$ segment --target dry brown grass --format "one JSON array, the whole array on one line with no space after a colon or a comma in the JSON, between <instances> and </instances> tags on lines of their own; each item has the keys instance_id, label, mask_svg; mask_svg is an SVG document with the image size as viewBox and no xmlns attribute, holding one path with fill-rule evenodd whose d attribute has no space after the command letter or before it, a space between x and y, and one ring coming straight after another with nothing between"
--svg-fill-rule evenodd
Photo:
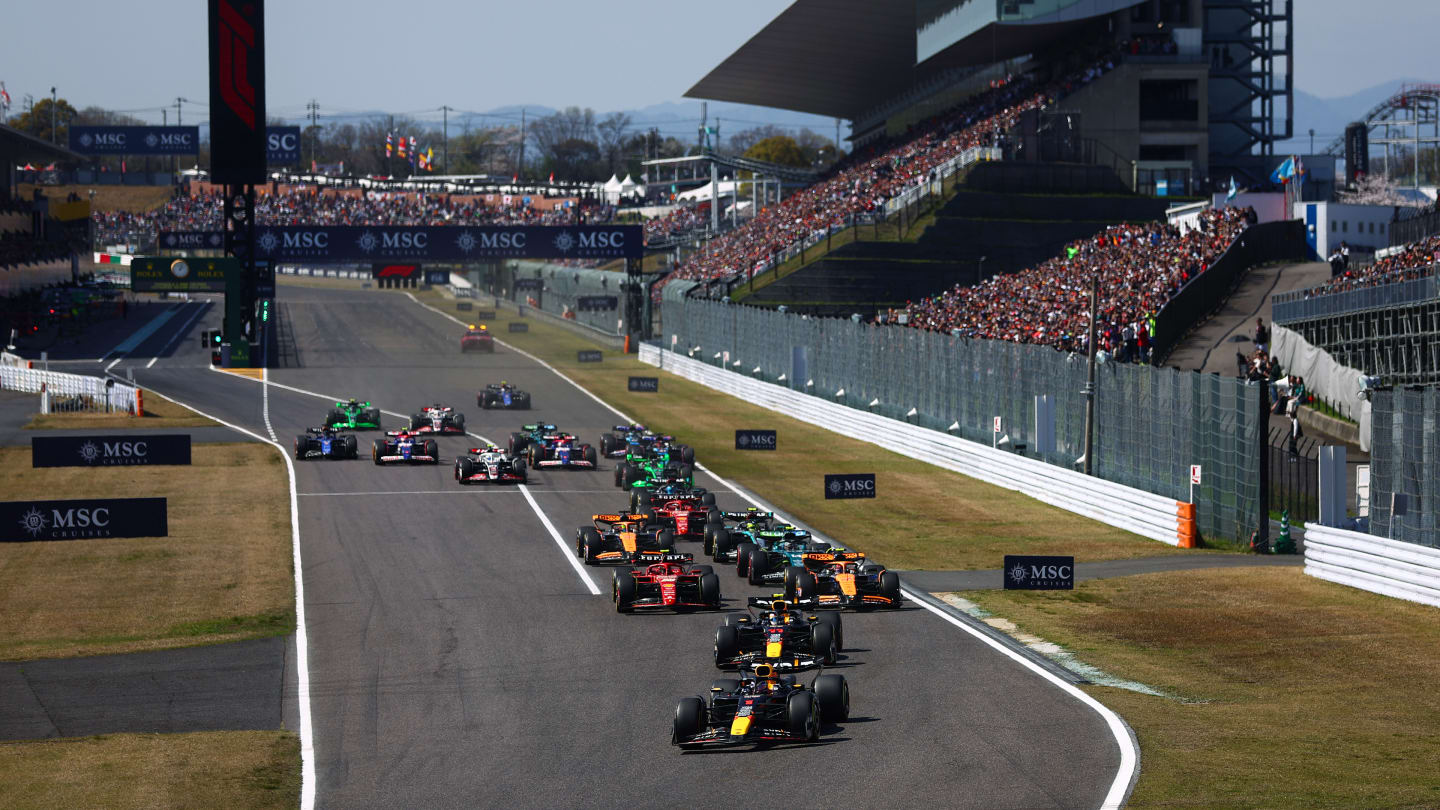
<instances>
[{"instance_id":1,"label":"dry brown grass","mask_svg":"<svg viewBox=\"0 0 1440 810\"><path fill-rule=\"evenodd\" d=\"M0 660L113 653L230 641L292 632L294 626L292 561L288 485L284 462L273 448L259 444L195 444L190 467L31 468L28 448L0 448L0 468L8 470L6 499L145 496L168 497L169 536L164 538L128 538L0 544Z\"/></svg>"},{"instance_id":2,"label":"dry brown grass","mask_svg":"<svg viewBox=\"0 0 1440 810\"><path fill-rule=\"evenodd\" d=\"M94 190L93 211L119 211L142 212L157 209L171 199L173 191L171 186L60 185L56 186L38 186L44 195L55 201L63 201L72 191L83 200L89 200L89 191ZM35 185L31 184L19 184L17 188L21 199L30 199Z\"/></svg>"},{"instance_id":3,"label":"dry brown grass","mask_svg":"<svg viewBox=\"0 0 1440 810\"><path fill-rule=\"evenodd\" d=\"M122 413L111 414L79 412L36 414L23 428L35 430L75 429L152 428L166 429L200 427L219 427L217 423L152 392L142 389L142 405L145 416L137 417ZM38 410L38 397L35 404Z\"/></svg>"},{"instance_id":4,"label":"dry brown grass","mask_svg":"<svg viewBox=\"0 0 1440 810\"><path fill-rule=\"evenodd\" d=\"M654 429L675 434L696 448L697 457L703 465L778 504L807 524L898 569L985 569L1001 567L1005 553L1072 554L1081 562L1181 553L1176 549L1042 503L1027 496L929 465L729 397L608 350L603 364L578 364L575 351L597 347L582 336L532 318L530 332L509 334L504 326L494 327L504 341L539 356L612 405ZM876 500L826 501L823 490L823 474L839 472L875 472L880 495ZM738 426L778 429L778 453L734 451L734 429ZM657 375L661 376L660 395L628 392L627 379L630 374ZM431 292L416 297L445 311L451 301ZM514 314L501 309L498 323L514 320Z\"/></svg>"},{"instance_id":5,"label":"dry brown grass","mask_svg":"<svg viewBox=\"0 0 1440 810\"><path fill-rule=\"evenodd\" d=\"M299 741L293 733L278 731L232 731L177 734L120 734L81 738L0 743L0 808L104 808L115 810L147 808L231 808L249 810L292 808L298 805L300 782Z\"/></svg>"},{"instance_id":6,"label":"dry brown grass","mask_svg":"<svg viewBox=\"0 0 1440 810\"><path fill-rule=\"evenodd\" d=\"M1321 581L1295 568L1264 567L1156 574L1080 583L1073 592L985 591L963 595L1030 632L1070 648L1083 660L1118 676L1155 686L1181 699L1164 699L1107 687L1088 687L1090 693L1120 713L1135 730L1142 746L1142 772L1130 807L1322 808L1440 808L1440 694L1432 687L1440 664L1440 611Z\"/></svg>"}]
</instances>

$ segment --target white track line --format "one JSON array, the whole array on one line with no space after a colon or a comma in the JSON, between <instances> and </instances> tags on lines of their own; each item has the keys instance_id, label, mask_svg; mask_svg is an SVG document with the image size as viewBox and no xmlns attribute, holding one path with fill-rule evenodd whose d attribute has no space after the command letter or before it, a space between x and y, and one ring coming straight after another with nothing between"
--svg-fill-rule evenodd
<instances>
[{"instance_id":1,"label":"white track line","mask_svg":"<svg viewBox=\"0 0 1440 810\"><path fill-rule=\"evenodd\" d=\"M152 368L161 355L164 355L202 314L208 310L207 301L201 301L196 313L180 327L171 339L162 348L157 356L151 358L144 368Z\"/></svg>"},{"instance_id":2,"label":"white track line","mask_svg":"<svg viewBox=\"0 0 1440 810\"><path fill-rule=\"evenodd\" d=\"M521 484L518 488L541 523L560 548L565 559L569 562L592 595L601 595L602 591L576 559L568 545L530 493L527 485ZM273 382L266 380L263 387L273 386L289 391L334 402L338 397L323 394ZM467 432L466 435L476 439L486 444L494 444L491 440L478 434ZM381 413L397 418L408 419L406 415L381 409ZM229 375L237 378L254 380L254 378L241 375ZM268 430L268 399L265 412ZM456 490L456 494L474 494L461 490Z\"/></svg>"},{"instance_id":3,"label":"white track line","mask_svg":"<svg viewBox=\"0 0 1440 810\"><path fill-rule=\"evenodd\" d=\"M1122 807L1138 766L1138 748L1127 727L1117 714L1076 687L1064 681L1028 659L951 616L907 593L910 599L949 623L972 635L999 652L1030 670L1097 712L1106 723L1119 748L1121 756L1120 767L1101 806L1101 810L1115 810ZM497 339L496 342L531 359L552 372L628 423L635 423L634 419L615 408L539 358ZM743 499L758 507L785 517L783 513L757 497L747 496L744 491L697 463L696 468L704 471L723 485L741 494ZM444 312L422 303L407 293L419 305L463 325L465 324Z\"/></svg>"},{"instance_id":4,"label":"white track line","mask_svg":"<svg viewBox=\"0 0 1440 810\"><path fill-rule=\"evenodd\" d=\"M169 397L149 386L144 386L148 390L193 412L275 448L285 461L289 480L290 512L292 527L292 555L295 585L297 697L302 763L301 810L313 810L316 799L316 780L313 726L310 699L310 679L308 669L308 636L306 626L303 575L295 469L289 451L277 442L268 440L256 433L207 413L179 400Z\"/></svg>"}]
</instances>

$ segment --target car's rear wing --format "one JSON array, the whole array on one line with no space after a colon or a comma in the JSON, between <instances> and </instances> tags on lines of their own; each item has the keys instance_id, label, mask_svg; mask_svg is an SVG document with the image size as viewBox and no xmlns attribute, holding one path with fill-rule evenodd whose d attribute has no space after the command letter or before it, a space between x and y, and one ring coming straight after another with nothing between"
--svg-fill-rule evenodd
<instances>
[{"instance_id":1,"label":"car's rear wing","mask_svg":"<svg viewBox=\"0 0 1440 810\"><path fill-rule=\"evenodd\" d=\"M632 561L644 564L659 562L693 562L695 556L691 553L647 551L637 552L632 558Z\"/></svg>"},{"instance_id":2,"label":"car's rear wing","mask_svg":"<svg viewBox=\"0 0 1440 810\"><path fill-rule=\"evenodd\" d=\"M602 524L611 524L638 523L642 524L646 522L647 518L652 517L647 513L608 513L606 514L598 514L592 515L592 520L598 527Z\"/></svg>"},{"instance_id":3,"label":"car's rear wing","mask_svg":"<svg viewBox=\"0 0 1440 810\"><path fill-rule=\"evenodd\" d=\"M854 551L829 551L825 552L807 552L802 555L802 559L808 562L851 562L863 560L867 557L864 552Z\"/></svg>"},{"instance_id":4,"label":"car's rear wing","mask_svg":"<svg viewBox=\"0 0 1440 810\"><path fill-rule=\"evenodd\" d=\"M645 425L635 424L629 425L616 425L611 428L615 431L624 432L640 432L646 430Z\"/></svg>"}]
</instances>

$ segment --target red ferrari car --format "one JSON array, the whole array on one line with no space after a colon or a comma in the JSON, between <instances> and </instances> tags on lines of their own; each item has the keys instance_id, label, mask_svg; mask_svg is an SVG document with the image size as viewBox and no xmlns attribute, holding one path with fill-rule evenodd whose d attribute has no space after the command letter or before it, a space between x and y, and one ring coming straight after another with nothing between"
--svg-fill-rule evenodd
<instances>
[{"instance_id":1,"label":"red ferrari car","mask_svg":"<svg viewBox=\"0 0 1440 810\"><path fill-rule=\"evenodd\" d=\"M628 613L638 609L666 608L671 609L717 609L721 607L720 582L709 565L692 565L693 556L689 554L637 554L637 561L655 560L645 567L626 571L616 571L613 578L612 592L617 612Z\"/></svg>"},{"instance_id":2,"label":"red ferrari car","mask_svg":"<svg viewBox=\"0 0 1440 810\"><path fill-rule=\"evenodd\" d=\"M670 528L674 537L700 541L704 539L707 523L718 522L718 518L711 519L712 514L719 516L713 505L704 504L701 499L703 495L697 494L684 497L671 498L659 503L655 503L648 511Z\"/></svg>"},{"instance_id":3,"label":"red ferrari car","mask_svg":"<svg viewBox=\"0 0 1440 810\"><path fill-rule=\"evenodd\" d=\"M467 331L460 339L460 346L462 353L472 351L494 352L494 342L492 334L488 330L488 326L483 325L470 325Z\"/></svg>"}]
</instances>

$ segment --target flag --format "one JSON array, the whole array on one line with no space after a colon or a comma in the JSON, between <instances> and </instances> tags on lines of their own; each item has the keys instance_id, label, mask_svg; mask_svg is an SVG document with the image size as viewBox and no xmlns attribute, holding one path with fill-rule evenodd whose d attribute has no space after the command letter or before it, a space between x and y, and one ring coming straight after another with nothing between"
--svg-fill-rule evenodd
<instances>
[{"instance_id":1,"label":"flag","mask_svg":"<svg viewBox=\"0 0 1440 810\"><path fill-rule=\"evenodd\" d=\"M1228 191L1226 198L1227 203L1234 199L1238 193L1238 189L1233 175L1230 177Z\"/></svg>"},{"instance_id":2,"label":"flag","mask_svg":"<svg viewBox=\"0 0 1440 810\"><path fill-rule=\"evenodd\" d=\"M1295 172L1295 165L1294 158L1287 158L1270 176L1271 183L1284 184L1288 182Z\"/></svg>"},{"instance_id":3,"label":"flag","mask_svg":"<svg viewBox=\"0 0 1440 810\"><path fill-rule=\"evenodd\" d=\"M312 158L311 174L317 173L318 170L316 161Z\"/></svg>"},{"instance_id":4,"label":"flag","mask_svg":"<svg viewBox=\"0 0 1440 810\"><path fill-rule=\"evenodd\" d=\"M0 82L0 111L7 112L11 104L11 98L7 91L3 82Z\"/></svg>"},{"instance_id":5,"label":"flag","mask_svg":"<svg viewBox=\"0 0 1440 810\"><path fill-rule=\"evenodd\" d=\"M554 182L554 173L553 171L549 174L549 178L548 182L551 184L555 183Z\"/></svg>"},{"instance_id":6,"label":"flag","mask_svg":"<svg viewBox=\"0 0 1440 810\"><path fill-rule=\"evenodd\" d=\"M393 133L387 133L385 148L385 155L387 159L392 156L393 146Z\"/></svg>"},{"instance_id":7,"label":"flag","mask_svg":"<svg viewBox=\"0 0 1440 810\"><path fill-rule=\"evenodd\" d=\"M418 156L418 165L421 170L427 170L427 161L428 159L426 153L420 153Z\"/></svg>"},{"instance_id":8,"label":"flag","mask_svg":"<svg viewBox=\"0 0 1440 810\"><path fill-rule=\"evenodd\" d=\"M518 182L518 173L514 175L512 177L512 184Z\"/></svg>"},{"instance_id":9,"label":"flag","mask_svg":"<svg viewBox=\"0 0 1440 810\"><path fill-rule=\"evenodd\" d=\"M427 168L433 171L434 167L433 152L433 147L431 147L426 149L425 164Z\"/></svg>"},{"instance_id":10,"label":"flag","mask_svg":"<svg viewBox=\"0 0 1440 810\"><path fill-rule=\"evenodd\" d=\"M1307 174L1308 173L1304 166L1302 157L1294 157L1294 174L1297 185L1303 185Z\"/></svg>"},{"instance_id":11,"label":"flag","mask_svg":"<svg viewBox=\"0 0 1440 810\"><path fill-rule=\"evenodd\" d=\"M403 159L407 156L406 147L406 137L402 135L399 137L397 145L397 156Z\"/></svg>"}]
</instances>

